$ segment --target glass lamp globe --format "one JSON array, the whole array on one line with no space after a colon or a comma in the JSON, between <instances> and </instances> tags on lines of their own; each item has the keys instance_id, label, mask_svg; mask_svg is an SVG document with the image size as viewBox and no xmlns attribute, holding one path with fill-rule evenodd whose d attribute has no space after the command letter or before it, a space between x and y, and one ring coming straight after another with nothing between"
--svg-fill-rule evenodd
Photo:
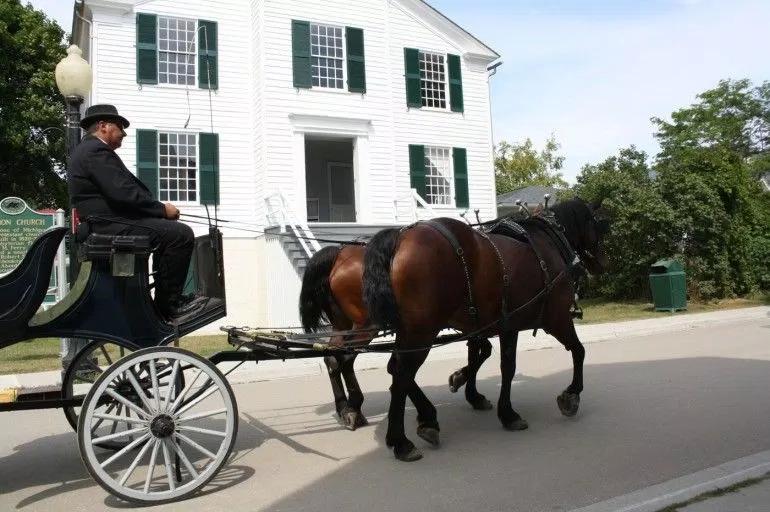
<instances>
[{"instance_id":1,"label":"glass lamp globe","mask_svg":"<svg viewBox=\"0 0 770 512\"><path fill-rule=\"evenodd\" d=\"M68 55L58 63L55 69L55 76L57 87L64 97L74 96L84 98L88 95L92 82L92 73L91 66L82 57L82 50L76 45L71 45L67 50Z\"/></svg>"}]
</instances>

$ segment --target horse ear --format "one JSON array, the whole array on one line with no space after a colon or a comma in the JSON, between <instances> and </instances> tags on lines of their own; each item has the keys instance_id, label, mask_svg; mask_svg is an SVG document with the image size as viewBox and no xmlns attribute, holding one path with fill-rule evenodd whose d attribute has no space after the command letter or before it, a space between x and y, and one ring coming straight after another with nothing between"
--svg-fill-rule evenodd
<instances>
[{"instance_id":1,"label":"horse ear","mask_svg":"<svg viewBox=\"0 0 770 512\"><path fill-rule=\"evenodd\" d=\"M591 208L595 211L599 210L601 208L604 197L600 197L598 200L591 203Z\"/></svg>"}]
</instances>

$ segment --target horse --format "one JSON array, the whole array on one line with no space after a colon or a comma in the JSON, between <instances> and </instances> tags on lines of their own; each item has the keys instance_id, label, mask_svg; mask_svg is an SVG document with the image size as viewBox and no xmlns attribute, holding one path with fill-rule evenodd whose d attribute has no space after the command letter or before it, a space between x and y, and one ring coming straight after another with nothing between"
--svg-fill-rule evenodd
<instances>
[{"instance_id":1,"label":"horse","mask_svg":"<svg viewBox=\"0 0 770 512\"><path fill-rule=\"evenodd\" d=\"M360 244L342 244L323 247L310 258L303 275L299 301L299 310L302 326L306 333L318 332L324 319L329 322L335 332L360 330L356 333L338 334L331 337L329 344L334 347L351 347L368 345L376 336L376 331L366 329L372 327L363 300L363 286L362 282L365 246ZM361 409L364 398L354 370L356 352L340 350L337 354L324 357L333 392L336 412L343 425L350 431L369 424ZM449 379L450 388L454 393L465 384L465 398L475 410L490 410L494 405L476 389L476 376L484 361L491 355L492 346L487 338L474 337L468 340L468 365L454 372ZM343 379L347 389L346 395Z\"/></svg>"},{"instance_id":2,"label":"horse","mask_svg":"<svg viewBox=\"0 0 770 512\"><path fill-rule=\"evenodd\" d=\"M404 430L405 396L417 397L417 434L434 446L439 446L439 426L436 409L415 382L416 373L425 360L437 334L446 327L477 336L499 336L501 365L501 388L497 406L497 415L504 428L514 431L528 428L528 424L512 407L510 393L516 366L516 351L519 331L540 328L555 337L573 355L573 381L557 398L558 407L565 416L577 415L583 384L583 365L585 350L576 333L571 308L575 301L576 281L587 273L602 274L609 263L601 242L609 230L608 220L598 218L602 202L588 203L577 196L515 223L503 218L478 230L456 219L445 217L417 222L402 228L385 228L374 235L365 251L363 277L363 299L372 325L393 329L396 334L396 347L388 363L388 371L392 377L386 443L398 460L410 462L421 459L423 455L406 436Z\"/></svg>"}]
</instances>

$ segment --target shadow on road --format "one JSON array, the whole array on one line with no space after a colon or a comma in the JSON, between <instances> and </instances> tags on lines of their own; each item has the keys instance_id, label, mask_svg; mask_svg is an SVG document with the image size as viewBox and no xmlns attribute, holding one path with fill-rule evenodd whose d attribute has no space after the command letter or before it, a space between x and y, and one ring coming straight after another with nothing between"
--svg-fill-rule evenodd
<instances>
[{"instance_id":1,"label":"shadow on road","mask_svg":"<svg viewBox=\"0 0 770 512\"><path fill-rule=\"evenodd\" d=\"M384 444L389 393L366 392L365 412L372 424L360 431L343 433L355 444L358 436L375 437L380 448L352 459L348 464L263 510L276 511L329 510L358 510L365 507L367 512L401 510L510 510L543 511L566 510L590 504L770 448L770 361L712 358L691 358L586 366L581 411L575 419L561 416L554 399L571 381L571 370L536 379L517 376L512 395L514 407L531 425L526 432L503 431L494 411L474 411L467 405L461 392L452 395L445 386L423 386L426 393L438 407L443 446L433 450L415 435L415 412L408 408L406 420L407 434L424 453L424 459L410 464L396 461ZM480 391L496 404L500 377L492 377L479 382Z\"/></svg>"}]
</instances>

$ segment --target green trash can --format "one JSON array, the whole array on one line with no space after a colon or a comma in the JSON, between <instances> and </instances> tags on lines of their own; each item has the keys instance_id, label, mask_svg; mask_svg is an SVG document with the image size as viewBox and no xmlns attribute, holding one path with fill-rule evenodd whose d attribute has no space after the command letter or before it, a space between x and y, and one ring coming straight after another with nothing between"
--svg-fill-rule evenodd
<instances>
[{"instance_id":1,"label":"green trash can","mask_svg":"<svg viewBox=\"0 0 770 512\"><path fill-rule=\"evenodd\" d=\"M687 309L686 280L684 269L681 263L674 260L668 259L661 259L650 266L649 282L655 311L675 311Z\"/></svg>"}]
</instances>

